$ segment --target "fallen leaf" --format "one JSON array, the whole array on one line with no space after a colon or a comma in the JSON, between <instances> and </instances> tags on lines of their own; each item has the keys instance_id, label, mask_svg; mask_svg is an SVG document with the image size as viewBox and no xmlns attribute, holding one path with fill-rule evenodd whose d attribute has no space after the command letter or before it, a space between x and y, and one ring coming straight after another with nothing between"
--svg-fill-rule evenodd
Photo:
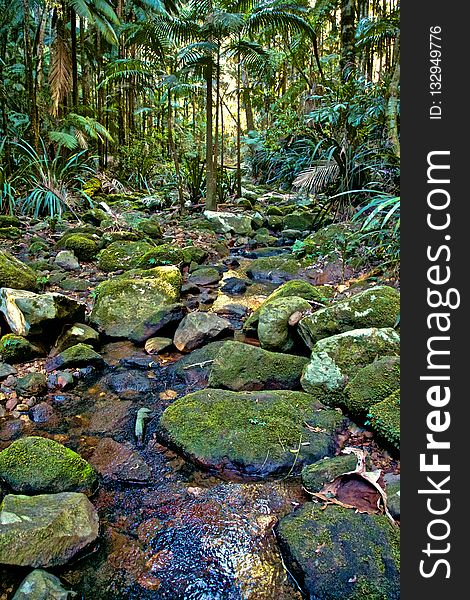
<instances>
[{"instance_id":1,"label":"fallen leaf","mask_svg":"<svg viewBox=\"0 0 470 600\"><path fill-rule=\"evenodd\" d=\"M172 400L176 398L178 394L177 393L176 391L169 389L170 390L166 390L160 393L159 396L161 400Z\"/></svg>"}]
</instances>

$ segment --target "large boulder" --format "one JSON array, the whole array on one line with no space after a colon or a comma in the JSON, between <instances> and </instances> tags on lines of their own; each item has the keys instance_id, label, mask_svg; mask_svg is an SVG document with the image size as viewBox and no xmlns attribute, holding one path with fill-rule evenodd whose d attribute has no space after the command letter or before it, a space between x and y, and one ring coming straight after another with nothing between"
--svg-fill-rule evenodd
<instances>
[{"instance_id":1,"label":"large boulder","mask_svg":"<svg viewBox=\"0 0 470 600\"><path fill-rule=\"evenodd\" d=\"M91 366L100 367L104 365L104 361L100 354L95 351L91 345L80 343L66 349L53 357L49 357L44 365L47 372L50 372L58 369L76 367L82 367Z\"/></svg>"},{"instance_id":2,"label":"large boulder","mask_svg":"<svg viewBox=\"0 0 470 600\"><path fill-rule=\"evenodd\" d=\"M323 339L314 345L309 364L304 369L301 380L301 384L304 390L310 393L321 393L322 401L331 404L342 403L343 391L348 381L356 375L360 369L371 363L376 359L383 356L399 355L399 335L393 328L370 328L350 331Z\"/></svg>"},{"instance_id":3,"label":"large boulder","mask_svg":"<svg viewBox=\"0 0 470 600\"><path fill-rule=\"evenodd\" d=\"M251 314L244 324L244 330L251 331L257 329L258 322L261 309L267 307L270 302L280 298L285 298L293 296L299 297L312 302L313 307L317 308L319 304L321 307L328 302L334 292L332 287L324 286L315 286L303 280L294 279L288 281L281 285L268 296L262 305Z\"/></svg>"},{"instance_id":4,"label":"large boulder","mask_svg":"<svg viewBox=\"0 0 470 600\"><path fill-rule=\"evenodd\" d=\"M129 242L123 241L115 241L100 252L98 264L100 269L104 271L109 272L120 270L126 270L138 267L143 256L154 248L152 245L144 241Z\"/></svg>"},{"instance_id":5,"label":"large boulder","mask_svg":"<svg viewBox=\"0 0 470 600\"><path fill-rule=\"evenodd\" d=\"M248 215L226 212L219 212L206 210L204 213L205 218L210 222L217 233L234 233L240 235L249 235L253 233L252 226L252 219Z\"/></svg>"},{"instance_id":6,"label":"large boulder","mask_svg":"<svg viewBox=\"0 0 470 600\"><path fill-rule=\"evenodd\" d=\"M270 352L254 346L234 341L229 341L224 344L215 358L209 380L209 387L228 389L233 391L250 390L289 389L293 390L300 389L300 377L303 369L308 362L308 358L280 353Z\"/></svg>"},{"instance_id":7,"label":"large boulder","mask_svg":"<svg viewBox=\"0 0 470 600\"><path fill-rule=\"evenodd\" d=\"M22 582L11 600L67 600L76 596L75 592L65 590L59 578L52 574L40 569L34 569Z\"/></svg>"},{"instance_id":8,"label":"large boulder","mask_svg":"<svg viewBox=\"0 0 470 600\"><path fill-rule=\"evenodd\" d=\"M310 349L321 339L351 330L375 327L381 328L394 327L396 323L400 308L400 295L395 289L388 286L378 286L357 294L345 300L340 301L317 311L301 320L299 324L299 332Z\"/></svg>"},{"instance_id":9,"label":"large boulder","mask_svg":"<svg viewBox=\"0 0 470 600\"><path fill-rule=\"evenodd\" d=\"M231 325L229 321L218 316L214 313L198 312L194 312L186 315L179 325L175 333L173 341L176 348L183 352L189 352L194 349L215 338L222 334L231 330Z\"/></svg>"},{"instance_id":10,"label":"large boulder","mask_svg":"<svg viewBox=\"0 0 470 600\"><path fill-rule=\"evenodd\" d=\"M35 272L28 266L16 258L6 251L0 250L0 287L12 288L14 289L34 291L38 289L37 276Z\"/></svg>"},{"instance_id":11,"label":"large boulder","mask_svg":"<svg viewBox=\"0 0 470 600\"><path fill-rule=\"evenodd\" d=\"M288 352L292 350L295 346L295 340L293 336L293 328L289 326L289 321L294 313L302 313L310 310L311 307L308 301L302 298L293 296L283 298L279 297L263 305L259 313L258 328L258 337L262 348L273 351Z\"/></svg>"},{"instance_id":12,"label":"large boulder","mask_svg":"<svg viewBox=\"0 0 470 600\"><path fill-rule=\"evenodd\" d=\"M159 433L162 442L174 447L195 463L220 472L239 473L255 478L288 473L298 473L304 465L335 454L337 440L336 433L344 424L344 417L335 410L328 410L311 395L292 391L274 391L236 392L224 390L206 389L188 395L177 400L166 409L161 419Z\"/></svg>"},{"instance_id":13,"label":"large boulder","mask_svg":"<svg viewBox=\"0 0 470 600\"><path fill-rule=\"evenodd\" d=\"M0 506L0 563L19 566L50 567L65 564L79 552L90 544L99 536L99 518L93 506L85 495L80 493L66 492L67 493L40 495L30 497L22 495L7 495Z\"/></svg>"},{"instance_id":14,"label":"large boulder","mask_svg":"<svg viewBox=\"0 0 470 600\"><path fill-rule=\"evenodd\" d=\"M53 440L34 436L18 439L0 453L0 480L8 484L13 491L28 494L53 493L73 491L91 494L97 484L97 477L93 468L74 451Z\"/></svg>"},{"instance_id":15,"label":"large boulder","mask_svg":"<svg viewBox=\"0 0 470 600\"><path fill-rule=\"evenodd\" d=\"M298 279L298 275L306 265L291 254L287 254L279 256L274 256L258 258L252 261L246 271L247 275L252 279L257 280L271 281L275 283L281 283L293 279Z\"/></svg>"},{"instance_id":16,"label":"large boulder","mask_svg":"<svg viewBox=\"0 0 470 600\"><path fill-rule=\"evenodd\" d=\"M400 600L399 562L400 558L400 530L384 515L361 514L338 506L323 507L312 503L306 503L301 509L283 518L278 525L276 533L285 559L289 568L296 576L307 597L328 600Z\"/></svg>"},{"instance_id":17,"label":"large boulder","mask_svg":"<svg viewBox=\"0 0 470 600\"><path fill-rule=\"evenodd\" d=\"M118 338L127 338L133 341L141 342L151 337L166 325L176 320L182 319L184 314L182 305L178 303L182 280L179 270L172 266L152 268L152 277L145 278L139 277L134 279L116 278L103 282L96 287L95 294L95 303L90 318L91 323L108 336Z\"/></svg>"},{"instance_id":18,"label":"large boulder","mask_svg":"<svg viewBox=\"0 0 470 600\"><path fill-rule=\"evenodd\" d=\"M33 359L41 356L45 354L42 348L32 343L24 337L13 334L7 334L0 338L0 359L11 364L27 362Z\"/></svg>"},{"instance_id":19,"label":"large boulder","mask_svg":"<svg viewBox=\"0 0 470 600\"><path fill-rule=\"evenodd\" d=\"M366 415L370 407L382 401L395 391L400 388L400 358L397 356L385 356L360 369L353 379L349 382L345 389L344 407L350 415L362 417Z\"/></svg>"},{"instance_id":20,"label":"large boulder","mask_svg":"<svg viewBox=\"0 0 470 600\"><path fill-rule=\"evenodd\" d=\"M31 291L17 290L10 288L0 288L0 308L13 334L22 336L37 335L49 332L51 326L55 327L68 321L83 320L85 315L85 306L70 298L58 293L47 293L37 294Z\"/></svg>"},{"instance_id":21,"label":"large boulder","mask_svg":"<svg viewBox=\"0 0 470 600\"><path fill-rule=\"evenodd\" d=\"M96 345L99 341L99 336L98 332L86 324L80 323L75 323L70 327L66 328L57 339L51 352L50 351L50 356L54 356L59 353L77 344L82 343L92 345Z\"/></svg>"}]
</instances>

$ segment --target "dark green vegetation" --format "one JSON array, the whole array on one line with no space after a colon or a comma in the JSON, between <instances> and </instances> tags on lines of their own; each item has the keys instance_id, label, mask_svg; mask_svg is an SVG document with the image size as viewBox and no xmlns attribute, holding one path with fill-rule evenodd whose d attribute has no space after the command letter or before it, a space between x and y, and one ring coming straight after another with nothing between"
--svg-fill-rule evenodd
<instances>
[{"instance_id":1,"label":"dark green vegetation","mask_svg":"<svg viewBox=\"0 0 470 600\"><path fill-rule=\"evenodd\" d=\"M243 198L240 205L250 209L257 199L242 186L242 174L247 171L260 183L288 189L294 184L302 196L286 213L271 207L272 224L282 213L288 230L303 232L338 215L354 217L358 227L339 231L330 251L351 256L364 241L365 254L380 255L380 265L395 269L398 263L399 207L399 14L396 2L310 1L167 0L139 3L63 1L60 6L43 6L39 0L0 2L0 213L77 217L99 201L157 208L175 204L183 211L203 200L209 210L232 197ZM87 210L86 221L95 225L112 224L105 210ZM14 221L0 223L0 235L11 240L20 234ZM316 253L317 246L298 237L295 251L308 257ZM94 257L94 246L82 239L73 243L84 259ZM158 225L147 222L139 229L154 240L161 236ZM318 197L313 205L308 197L312 194Z\"/></svg>"}]
</instances>

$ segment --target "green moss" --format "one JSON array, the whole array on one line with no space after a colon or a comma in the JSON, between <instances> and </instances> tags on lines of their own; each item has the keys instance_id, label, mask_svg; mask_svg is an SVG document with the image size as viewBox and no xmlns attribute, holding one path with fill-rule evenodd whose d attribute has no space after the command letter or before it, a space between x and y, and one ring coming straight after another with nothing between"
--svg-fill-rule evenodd
<instances>
[{"instance_id":1,"label":"green moss","mask_svg":"<svg viewBox=\"0 0 470 600\"><path fill-rule=\"evenodd\" d=\"M20 225L20 221L18 217L6 215L0 215L0 228L14 227L18 228Z\"/></svg>"},{"instance_id":2,"label":"green moss","mask_svg":"<svg viewBox=\"0 0 470 600\"><path fill-rule=\"evenodd\" d=\"M98 225L109 216L104 210L98 208L95 208L85 211L82 216L82 220L86 223L89 223L93 225Z\"/></svg>"},{"instance_id":3,"label":"green moss","mask_svg":"<svg viewBox=\"0 0 470 600\"><path fill-rule=\"evenodd\" d=\"M400 596L400 532L399 528L392 525L386 516L362 514L337 506L329 506L325 509L318 505L306 503L301 509L282 519L278 527L277 534L287 563L298 577L307 596L313 598L324 598L330 600L399 600Z\"/></svg>"},{"instance_id":4,"label":"green moss","mask_svg":"<svg viewBox=\"0 0 470 600\"><path fill-rule=\"evenodd\" d=\"M400 390L397 390L384 400L371 407L367 416L370 422L371 429L387 441L396 450L400 450Z\"/></svg>"},{"instance_id":5,"label":"green moss","mask_svg":"<svg viewBox=\"0 0 470 600\"><path fill-rule=\"evenodd\" d=\"M129 337L138 341L143 341L160 330L158 326L173 312L181 312L181 307L176 303L179 298L182 278L176 267L159 267L148 271L149 276L138 276L134 278L117 277L99 284L95 290L95 303L90 318L92 322L108 335L114 337Z\"/></svg>"},{"instance_id":6,"label":"green moss","mask_svg":"<svg viewBox=\"0 0 470 600\"><path fill-rule=\"evenodd\" d=\"M150 249L139 259L137 266L141 268L150 268L158 266L171 265L176 265L184 261L184 256L182 251L176 247L168 244L164 244Z\"/></svg>"},{"instance_id":7,"label":"green moss","mask_svg":"<svg viewBox=\"0 0 470 600\"><path fill-rule=\"evenodd\" d=\"M83 343L79 343L66 349L56 356L55 359L60 361L60 366L68 367L77 366L85 366L89 364L103 361L102 357L88 344Z\"/></svg>"},{"instance_id":8,"label":"green moss","mask_svg":"<svg viewBox=\"0 0 470 600\"><path fill-rule=\"evenodd\" d=\"M135 232L127 231L112 231L104 233L100 241L100 248L104 248L108 246L114 242L123 241L131 242L138 241L143 236Z\"/></svg>"},{"instance_id":9,"label":"green moss","mask_svg":"<svg viewBox=\"0 0 470 600\"><path fill-rule=\"evenodd\" d=\"M25 338L24 337L12 334L7 334L0 338L0 358L6 362L11 363L19 363L28 361L43 355L43 353L40 348L34 345Z\"/></svg>"},{"instance_id":10,"label":"green moss","mask_svg":"<svg viewBox=\"0 0 470 600\"><path fill-rule=\"evenodd\" d=\"M284 229L291 229L301 231L306 231L312 229L314 221L315 215L308 212L302 212L297 210L294 212L286 215L284 219Z\"/></svg>"},{"instance_id":11,"label":"green moss","mask_svg":"<svg viewBox=\"0 0 470 600\"><path fill-rule=\"evenodd\" d=\"M154 240L158 240L162 238L163 234L160 224L156 220L152 219L145 219L138 222L137 226L137 230L142 233Z\"/></svg>"},{"instance_id":12,"label":"green moss","mask_svg":"<svg viewBox=\"0 0 470 600\"><path fill-rule=\"evenodd\" d=\"M357 463L357 459L354 453L342 455L330 458L325 458L313 464L305 466L301 474L303 486L311 493L318 493L326 483L330 482L337 477L345 473L350 472L355 470Z\"/></svg>"},{"instance_id":13,"label":"green moss","mask_svg":"<svg viewBox=\"0 0 470 600\"><path fill-rule=\"evenodd\" d=\"M281 255L283 256L264 257L253 260L249 266L246 272L249 276L255 279L260 278L269 278L274 272L277 276L290 275L295 275L305 266L302 262L297 260L293 255Z\"/></svg>"},{"instance_id":14,"label":"green moss","mask_svg":"<svg viewBox=\"0 0 470 600\"><path fill-rule=\"evenodd\" d=\"M6 239L15 240L19 239L22 235L22 234L21 230L17 227L13 227L9 226L10 227L0 227L0 239Z\"/></svg>"},{"instance_id":15,"label":"green moss","mask_svg":"<svg viewBox=\"0 0 470 600\"><path fill-rule=\"evenodd\" d=\"M334 453L336 429L343 423L343 418L337 411L327 410L313 397L299 392L285 391L237 392L207 389L186 396L177 400L165 410L161 420L161 434L164 440L180 449L184 454L196 462L210 467L240 471L248 475L261 476L289 471L298 472L302 465Z\"/></svg>"},{"instance_id":16,"label":"green moss","mask_svg":"<svg viewBox=\"0 0 470 600\"><path fill-rule=\"evenodd\" d=\"M217 355L213 364L208 386L216 388L224 388L236 391L243 390L292 389L299 389L301 372L309 359L302 357L270 352L254 346L233 341L227 341Z\"/></svg>"},{"instance_id":17,"label":"green moss","mask_svg":"<svg viewBox=\"0 0 470 600\"><path fill-rule=\"evenodd\" d=\"M400 386L400 361L399 357L393 356L388 356L379 359L359 370L355 377L348 384L345 389L345 394L344 407L352 416L364 416L368 411L370 407L385 399Z\"/></svg>"},{"instance_id":18,"label":"green moss","mask_svg":"<svg viewBox=\"0 0 470 600\"><path fill-rule=\"evenodd\" d=\"M0 453L0 479L7 483L15 492L36 494L45 493L58 493L68 491L91 493L97 485L97 477L93 468L74 451L52 440L40 437L30 436L16 441Z\"/></svg>"},{"instance_id":19,"label":"green moss","mask_svg":"<svg viewBox=\"0 0 470 600\"><path fill-rule=\"evenodd\" d=\"M360 369L374 361L378 357L395 354L399 354L399 335L391 328L371 328L369 329L359 329L322 339L313 348L313 352L326 352L334 361L338 368L350 378L354 376Z\"/></svg>"},{"instance_id":20,"label":"green moss","mask_svg":"<svg viewBox=\"0 0 470 600\"><path fill-rule=\"evenodd\" d=\"M278 216L282 216L283 214L283 212L279 207L275 206L269 206L267 210L267 215L271 216L275 215Z\"/></svg>"},{"instance_id":21,"label":"green moss","mask_svg":"<svg viewBox=\"0 0 470 600\"><path fill-rule=\"evenodd\" d=\"M299 325L301 336L311 349L318 340L354 329L377 327L383 328L388 327L394 327L400 308L400 295L396 290L388 286L378 286L357 294L350 298L335 303L325 308L319 310L310 316L302 320Z\"/></svg>"},{"instance_id":22,"label":"green moss","mask_svg":"<svg viewBox=\"0 0 470 600\"><path fill-rule=\"evenodd\" d=\"M35 255L40 253L41 252L48 251L50 247L49 244L44 241L39 241L39 240L31 243L28 248L28 253Z\"/></svg>"},{"instance_id":23,"label":"green moss","mask_svg":"<svg viewBox=\"0 0 470 600\"><path fill-rule=\"evenodd\" d=\"M98 245L90 236L80 233L74 233L72 234L68 234L57 243L57 248L63 248L67 250L73 251L78 260L85 261L91 261L96 257L98 250Z\"/></svg>"},{"instance_id":24,"label":"green moss","mask_svg":"<svg viewBox=\"0 0 470 600\"><path fill-rule=\"evenodd\" d=\"M302 298L294 296L289 297L280 297L272 300L261 308L259 315L258 330L258 336L262 348L273 351L288 352L294 348L295 344L294 338L291 335L291 330L289 326L289 320L292 315L297 312L307 311L311 308L308 301Z\"/></svg>"},{"instance_id":25,"label":"green moss","mask_svg":"<svg viewBox=\"0 0 470 600\"><path fill-rule=\"evenodd\" d=\"M256 310L247 320L244 326L244 330L256 330L260 312L263 309L271 302L279 298L284 298L294 296L298 297L321 304L328 303L329 299L333 296L334 292L333 288L328 286L314 286L307 282L302 280L294 280L296 279L285 282L270 294L261 307Z\"/></svg>"},{"instance_id":26,"label":"green moss","mask_svg":"<svg viewBox=\"0 0 470 600\"><path fill-rule=\"evenodd\" d=\"M6 287L16 289L21 289L33 291L37 290L38 286L35 273L32 269L9 253L5 251L0 250L0 287Z\"/></svg>"},{"instance_id":27,"label":"green moss","mask_svg":"<svg viewBox=\"0 0 470 600\"><path fill-rule=\"evenodd\" d=\"M123 269L124 270L135 268L140 266L140 262L143 256L153 248L150 244L144 241L130 242L125 242L117 241L112 243L106 248L100 252L98 264L99 268L106 272L110 272Z\"/></svg>"},{"instance_id":28,"label":"green moss","mask_svg":"<svg viewBox=\"0 0 470 600\"><path fill-rule=\"evenodd\" d=\"M185 263L189 264L192 262L200 264L206 259L208 255L207 251L199 247L195 246L187 246L181 249Z\"/></svg>"}]
</instances>

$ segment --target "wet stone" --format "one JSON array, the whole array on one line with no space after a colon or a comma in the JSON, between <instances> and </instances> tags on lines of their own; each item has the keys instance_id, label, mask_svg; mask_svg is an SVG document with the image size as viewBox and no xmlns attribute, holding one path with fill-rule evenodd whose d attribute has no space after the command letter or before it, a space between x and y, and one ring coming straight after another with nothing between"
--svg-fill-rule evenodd
<instances>
[{"instance_id":1,"label":"wet stone","mask_svg":"<svg viewBox=\"0 0 470 600\"><path fill-rule=\"evenodd\" d=\"M36 423L46 423L50 421L55 415L54 409L49 404L45 402L41 402L30 409L30 416L32 421Z\"/></svg>"},{"instance_id":2,"label":"wet stone","mask_svg":"<svg viewBox=\"0 0 470 600\"><path fill-rule=\"evenodd\" d=\"M119 443L110 438L105 438L99 441L93 454L90 460L91 464L103 478L106 481L119 481L141 483L149 482L151 475L151 471L149 467L137 452L133 449L131 444L127 443Z\"/></svg>"},{"instance_id":3,"label":"wet stone","mask_svg":"<svg viewBox=\"0 0 470 600\"><path fill-rule=\"evenodd\" d=\"M0 380L6 379L8 376L12 375L16 375L17 371L18 370L14 367L5 363L0 363Z\"/></svg>"}]
</instances>

